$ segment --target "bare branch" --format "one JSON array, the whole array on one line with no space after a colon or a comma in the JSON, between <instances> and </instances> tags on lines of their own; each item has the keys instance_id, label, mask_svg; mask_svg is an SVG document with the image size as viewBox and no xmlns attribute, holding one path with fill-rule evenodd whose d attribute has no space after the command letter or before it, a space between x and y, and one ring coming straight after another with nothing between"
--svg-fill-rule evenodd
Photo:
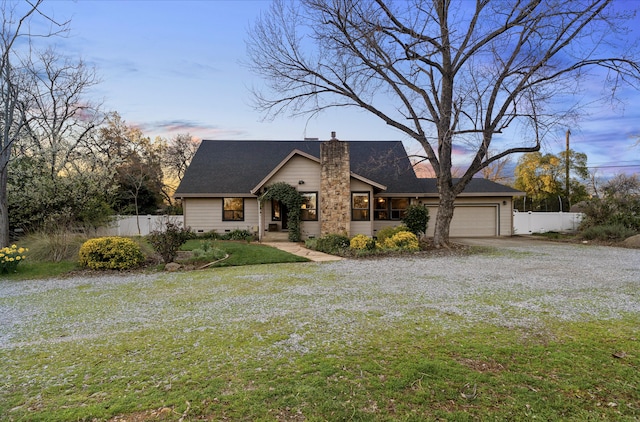
<instances>
[{"instance_id":1,"label":"bare branch","mask_svg":"<svg viewBox=\"0 0 640 422\"><path fill-rule=\"evenodd\" d=\"M275 0L270 11L261 16L250 31L248 45L249 67L266 80L269 89L256 95L257 107L272 118L287 113L291 115L316 114L333 107L356 107L367 111L421 144L438 180L443 218L435 225L447 225L452 215L452 202L476 173L515 153L538 151L547 133L565 117L577 112L576 104L557 100L564 95L573 95L580 90L582 82L598 76L612 88L606 94L614 96L621 85L636 87L640 81L640 54L621 24L630 18L630 14L617 12L612 0L585 0L578 2L549 2L541 0L495 1L414 0L405 2L338 0L303 0L289 3L284 0ZM463 176L455 184L452 180L452 161L455 149L464 146L475 150ZM494 136L515 126L528 128L520 145L493 148Z\"/></svg>"}]
</instances>

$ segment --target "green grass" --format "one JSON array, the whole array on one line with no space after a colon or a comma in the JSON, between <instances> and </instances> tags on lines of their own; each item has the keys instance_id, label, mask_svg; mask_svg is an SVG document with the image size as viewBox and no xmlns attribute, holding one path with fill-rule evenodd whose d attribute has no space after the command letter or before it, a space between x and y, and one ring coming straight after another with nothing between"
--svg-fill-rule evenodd
<instances>
[{"instance_id":1,"label":"green grass","mask_svg":"<svg viewBox=\"0 0 640 422\"><path fill-rule=\"evenodd\" d=\"M213 266L219 267L226 266L238 266L262 264L277 263L308 262L307 258L297 256L272 247L238 241L213 241L214 247L222 249L231 256L227 259ZM0 274L0 279L17 280L43 279L63 276L82 267L74 260L64 260L60 262L40 261L30 260L28 255L26 260L18 265L17 272L9 274ZM187 242L181 249L187 251L201 247L201 240L195 239ZM145 253L152 253L147 243ZM163 266L158 266L156 270L161 270ZM143 246L145 242L139 241Z\"/></svg>"},{"instance_id":2,"label":"green grass","mask_svg":"<svg viewBox=\"0 0 640 422\"><path fill-rule=\"evenodd\" d=\"M72 261L50 262L30 262L28 259L18 265L16 272L8 274L0 274L0 280L4 279L13 280L19 280L40 279L51 278L61 276L79 268L78 263Z\"/></svg>"},{"instance_id":3,"label":"green grass","mask_svg":"<svg viewBox=\"0 0 640 422\"><path fill-rule=\"evenodd\" d=\"M222 250L229 254L229 258L214 265L215 267L236 266L279 263L302 262L310 261L306 258L297 256L273 247L240 241L212 241L212 247ZM181 250L188 251L200 248L202 240L198 239L193 239L186 242L181 248Z\"/></svg>"},{"instance_id":4,"label":"green grass","mask_svg":"<svg viewBox=\"0 0 640 422\"><path fill-rule=\"evenodd\" d=\"M412 421L435 420L615 420L630 421L640 419L640 355L638 346L640 318L636 313L615 319L561 322L549 317L541 328L502 327L486 323L467 324L457 316L441 315L421 308L389 323L380 311L344 308L341 299L350 292L339 275L321 271L322 265L277 264L213 269L170 276L164 274L100 287L93 282L0 298L0 306L32 315L29 322L0 348L0 420L58 421L81 420L106 420L122 414L140 420L307 420ZM314 303L320 300L336 305L320 313ZM304 294L311 285L315 294Z\"/></svg>"}]
</instances>

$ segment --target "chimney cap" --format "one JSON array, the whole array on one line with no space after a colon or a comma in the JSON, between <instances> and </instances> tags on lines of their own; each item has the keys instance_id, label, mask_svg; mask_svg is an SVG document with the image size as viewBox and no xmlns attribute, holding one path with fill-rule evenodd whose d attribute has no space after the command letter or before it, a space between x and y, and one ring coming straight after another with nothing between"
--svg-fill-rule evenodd
<instances>
[{"instance_id":1,"label":"chimney cap","mask_svg":"<svg viewBox=\"0 0 640 422\"><path fill-rule=\"evenodd\" d=\"M337 140L336 136L336 132L334 131L332 131L331 134L331 140Z\"/></svg>"}]
</instances>

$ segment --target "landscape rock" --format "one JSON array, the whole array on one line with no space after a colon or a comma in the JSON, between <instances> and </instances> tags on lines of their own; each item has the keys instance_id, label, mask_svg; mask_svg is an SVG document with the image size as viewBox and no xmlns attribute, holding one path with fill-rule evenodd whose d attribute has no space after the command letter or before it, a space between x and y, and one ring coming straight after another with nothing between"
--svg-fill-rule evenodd
<instances>
[{"instance_id":1,"label":"landscape rock","mask_svg":"<svg viewBox=\"0 0 640 422\"><path fill-rule=\"evenodd\" d=\"M640 234L628 238L624 240L623 244L627 247L636 248L640 248Z\"/></svg>"},{"instance_id":2,"label":"landscape rock","mask_svg":"<svg viewBox=\"0 0 640 422\"><path fill-rule=\"evenodd\" d=\"M172 272L178 271L178 270L182 268L182 265L175 262L172 262L165 265L165 271Z\"/></svg>"}]
</instances>

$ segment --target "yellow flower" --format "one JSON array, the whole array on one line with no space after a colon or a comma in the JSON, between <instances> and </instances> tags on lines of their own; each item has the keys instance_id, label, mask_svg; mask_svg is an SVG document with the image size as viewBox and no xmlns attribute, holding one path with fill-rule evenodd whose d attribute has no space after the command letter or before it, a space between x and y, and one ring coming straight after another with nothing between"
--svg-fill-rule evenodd
<instances>
[{"instance_id":1,"label":"yellow flower","mask_svg":"<svg viewBox=\"0 0 640 422\"><path fill-rule=\"evenodd\" d=\"M18 261L21 259L21 256L19 255L15 257L15 260Z\"/></svg>"},{"instance_id":2,"label":"yellow flower","mask_svg":"<svg viewBox=\"0 0 640 422\"><path fill-rule=\"evenodd\" d=\"M18 253L23 254L25 252L25 248L22 247L18 249Z\"/></svg>"}]
</instances>

